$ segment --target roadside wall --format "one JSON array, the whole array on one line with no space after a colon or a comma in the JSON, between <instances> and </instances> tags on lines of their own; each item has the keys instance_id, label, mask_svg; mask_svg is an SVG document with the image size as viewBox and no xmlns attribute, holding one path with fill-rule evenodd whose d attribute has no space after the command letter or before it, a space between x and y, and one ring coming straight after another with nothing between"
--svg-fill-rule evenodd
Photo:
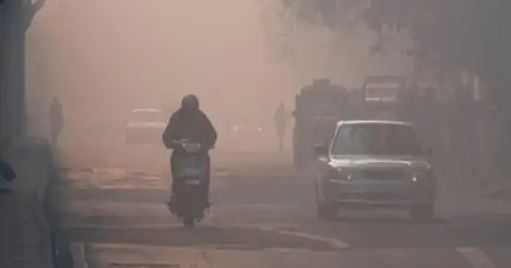
<instances>
[{"instance_id":1,"label":"roadside wall","mask_svg":"<svg viewBox=\"0 0 511 268\"><path fill-rule=\"evenodd\" d=\"M25 77L24 73L25 63L25 25L23 5L24 1L16 0L4 0L0 7L0 134L1 142L0 146L5 147L7 143L12 143L12 140L23 135L25 112ZM2 147L2 151L7 150Z\"/></svg>"},{"instance_id":2,"label":"roadside wall","mask_svg":"<svg viewBox=\"0 0 511 268\"><path fill-rule=\"evenodd\" d=\"M18 176L13 183L13 194L19 197L23 206L16 206L16 211L23 209L29 209L28 213L36 219L32 229L26 231L35 234L31 237L37 245L34 258L41 268L54 268L53 259L52 237L46 216L45 205L47 186L50 180L55 177L55 167L50 146L46 140L41 138L31 138L25 136L25 117L26 112L25 99L25 33L30 23L26 18L33 18L34 10L25 8L32 6L31 1L19 0L0 0L0 153L2 159L12 165Z\"/></svg>"}]
</instances>

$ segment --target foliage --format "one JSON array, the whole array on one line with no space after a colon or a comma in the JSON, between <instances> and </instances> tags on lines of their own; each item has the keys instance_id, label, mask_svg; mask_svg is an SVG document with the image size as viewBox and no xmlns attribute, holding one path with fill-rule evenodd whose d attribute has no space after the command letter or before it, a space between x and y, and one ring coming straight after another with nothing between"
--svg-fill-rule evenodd
<instances>
[{"instance_id":1,"label":"foliage","mask_svg":"<svg viewBox=\"0 0 511 268\"><path fill-rule=\"evenodd\" d=\"M297 14L296 19L308 19L317 15L321 16L323 24L335 31L344 27L346 23L355 21L363 24L378 33L383 37L390 31L399 32L406 28L415 42L414 48L407 52L415 57L419 63L437 62L469 70L479 75L490 84L494 84L510 76L500 71L511 65L506 58L511 31L505 31L507 21L511 20L509 13L511 1L501 0L282 0L287 8ZM383 50L383 43L378 41L373 48L377 50Z\"/></svg>"}]
</instances>

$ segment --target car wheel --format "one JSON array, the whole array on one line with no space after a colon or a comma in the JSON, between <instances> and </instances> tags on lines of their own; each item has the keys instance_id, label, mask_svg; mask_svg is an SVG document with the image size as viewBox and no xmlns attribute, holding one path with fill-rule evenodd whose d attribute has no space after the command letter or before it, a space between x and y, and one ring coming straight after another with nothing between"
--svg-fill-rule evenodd
<instances>
[{"instance_id":1,"label":"car wheel","mask_svg":"<svg viewBox=\"0 0 511 268\"><path fill-rule=\"evenodd\" d=\"M321 200L319 193L317 184L315 184L316 207L317 218L324 220L335 220L337 216L337 211L338 213L337 207L328 204L324 201Z\"/></svg>"},{"instance_id":2,"label":"car wheel","mask_svg":"<svg viewBox=\"0 0 511 268\"><path fill-rule=\"evenodd\" d=\"M337 217L337 208L332 206L322 205L318 204L317 209L317 215L319 219L331 221L336 219Z\"/></svg>"},{"instance_id":3,"label":"car wheel","mask_svg":"<svg viewBox=\"0 0 511 268\"><path fill-rule=\"evenodd\" d=\"M420 205L416 205L410 208L410 214L413 220L426 221L432 220L434 217L434 205L432 204L424 204Z\"/></svg>"}]
</instances>

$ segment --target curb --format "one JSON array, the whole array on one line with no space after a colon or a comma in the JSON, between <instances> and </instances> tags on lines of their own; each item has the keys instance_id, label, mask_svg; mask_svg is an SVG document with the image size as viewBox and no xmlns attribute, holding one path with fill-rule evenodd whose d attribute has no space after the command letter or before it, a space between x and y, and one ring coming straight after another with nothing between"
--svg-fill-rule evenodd
<instances>
[{"instance_id":1,"label":"curb","mask_svg":"<svg viewBox=\"0 0 511 268\"><path fill-rule=\"evenodd\" d=\"M53 214L53 209L55 209L51 207L51 198L56 198L55 194L51 191L52 189L52 184L57 183L61 175L58 168L56 164L52 160L51 173L50 180L46 188L45 205L45 211L46 219L50 218L52 221L47 221L49 224L49 231L51 239L51 256L53 264L53 268L74 268L76 264L73 258L73 254L71 246L69 242L61 231L59 221L58 214Z\"/></svg>"},{"instance_id":2,"label":"curb","mask_svg":"<svg viewBox=\"0 0 511 268\"><path fill-rule=\"evenodd\" d=\"M43 267L51 268L55 267L53 262L51 246L52 245L51 238L51 232L50 227L47 220L47 206L46 202L48 181L51 177L50 169L48 170L48 174L46 179L40 181L36 191L34 199L36 204L35 206L36 214L39 224L38 223L40 233L43 238L39 245L42 256L41 257L43 261Z\"/></svg>"},{"instance_id":3,"label":"curb","mask_svg":"<svg viewBox=\"0 0 511 268\"><path fill-rule=\"evenodd\" d=\"M51 236L52 259L54 264L53 268L89 268L85 255L85 249L83 245L71 243L69 239L67 239L61 228L58 213L54 215L54 209L51 205L50 199L55 198L58 203L58 193L52 192L53 188L53 184L60 183L63 175L60 168L53 163L51 180L47 189L46 201L46 215L52 219L49 223Z\"/></svg>"}]
</instances>

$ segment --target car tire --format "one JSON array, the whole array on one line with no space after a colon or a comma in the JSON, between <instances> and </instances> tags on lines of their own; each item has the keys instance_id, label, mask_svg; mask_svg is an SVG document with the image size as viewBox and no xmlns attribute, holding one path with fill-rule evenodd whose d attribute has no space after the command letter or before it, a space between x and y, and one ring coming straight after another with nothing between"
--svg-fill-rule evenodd
<instances>
[{"instance_id":1,"label":"car tire","mask_svg":"<svg viewBox=\"0 0 511 268\"><path fill-rule=\"evenodd\" d=\"M334 220L337 218L337 214L338 210L336 206L330 205L320 199L318 188L316 183L315 185L316 206L316 209L317 217L322 220L327 220L329 221Z\"/></svg>"},{"instance_id":2,"label":"car tire","mask_svg":"<svg viewBox=\"0 0 511 268\"><path fill-rule=\"evenodd\" d=\"M412 206L409 210L411 217L413 220L424 221L428 221L433 220L434 216L434 205L432 204L423 204L419 205L416 205Z\"/></svg>"},{"instance_id":3,"label":"car tire","mask_svg":"<svg viewBox=\"0 0 511 268\"><path fill-rule=\"evenodd\" d=\"M324 205L322 205L318 204L317 209L317 215L319 219L324 220L332 221L336 219L337 217L337 208L335 207Z\"/></svg>"}]
</instances>

